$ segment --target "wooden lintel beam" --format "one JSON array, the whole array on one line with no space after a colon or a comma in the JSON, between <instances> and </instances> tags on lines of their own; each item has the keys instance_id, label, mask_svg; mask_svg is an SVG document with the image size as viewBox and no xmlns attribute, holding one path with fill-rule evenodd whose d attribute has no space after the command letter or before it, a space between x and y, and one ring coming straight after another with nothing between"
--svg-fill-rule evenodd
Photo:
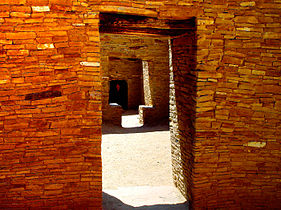
<instances>
[{"instance_id":1,"label":"wooden lintel beam","mask_svg":"<svg viewBox=\"0 0 281 210\"><path fill-rule=\"evenodd\" d=\"M178 36L183 34L187 32L187 30L185 29L178 29L174 30L170 29L162 29L144 28L136 28L118 27L109 27L111 28L105 27L100 27L100 32L102 33L121 34L133 34L146 35L150 35L169 36Z\"/></svg>"},{"instance_id":2,"label":"wooden lintel beam","mask_svg":"<svg viewBox=\"0 0 281 210\"><path fill-rule=\"evenodd\" d=\"M157 35L172 36L176 36L180 35L189 30L194 30L195 26L195 22L193 19L185 20L176 20L178 21L170 20L164 20L151 17L138 16L130 15L110 14L102 13L100 17L100 32L105 33L132 33Z\"/></svg>"}]
</instances>

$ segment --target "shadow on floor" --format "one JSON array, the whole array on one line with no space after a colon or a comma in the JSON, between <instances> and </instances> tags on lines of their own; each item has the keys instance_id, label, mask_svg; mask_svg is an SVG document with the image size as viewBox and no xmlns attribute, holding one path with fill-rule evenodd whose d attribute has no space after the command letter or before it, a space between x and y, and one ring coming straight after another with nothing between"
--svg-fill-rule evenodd
<instances>
[{"instance_id":1,"label":"shadow on floor","mask_svg":"<svg viewBox=\"0 0 281 210\"><path fill-rule=\"evenodd\" d=\"M123 128L123 127L110 124L103 124L102 127L102 134L118 134L137 133L142 133L158 131L169 131L169 127L168 122L163 122L163 123L155 125L151 124L142 126L143 127L129 128Z\"/></svg>"},{"instance_id":2,"label":"shadow on floor","mask_svg":"<svg viewBox=\"0 0 281 210\"><path fill-rule=\"evenodd\" d=\"M119 199L108 194L104 192L103 193L103 210L129 210L133 209L140 210L188 210L188 202L177 204L161 204L144 206L136 207L131 206L124 203L120 200Z\"/></svg>"},{"instance_id":3,"label":"shadow on floor","mask_svg":"<svg viewBox=\"0 0 281 210\"><path fill-rule=\"evenodd\" d=\"M127 116L138 115L139 113L139 111L137 110L127 110L123 112L122 115L123 116Z\"/></svg>"}]
</instances>

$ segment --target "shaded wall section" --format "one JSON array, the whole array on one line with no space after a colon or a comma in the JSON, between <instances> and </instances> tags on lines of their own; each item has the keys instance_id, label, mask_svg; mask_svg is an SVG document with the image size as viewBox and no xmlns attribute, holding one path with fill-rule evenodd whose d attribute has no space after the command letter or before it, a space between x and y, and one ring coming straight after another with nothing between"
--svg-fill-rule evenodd
<instances>
[{"instance_id":1,"label":"shaded wall section","mask_svg":"<svg viewBox=\"0 0 281 210\"><path fill-rule=\"evenodd\" d=\"M129 102L131 99L131 108L136 107L137 103L141 102L141 104L152 101L153 106L155 107L153 115L155 120L168 117L169 84L168 47L168 43L167 39L142 36L134 36L111 34L101 34L101 68L104 75L109 75L108 78L103 76L103 83L105 87L103 94L104 94L103 107L105 107L107 102L106 101L106 86L107 80L117 77L128 78L130 77L125 75L131 75L131 83L128 79L128 86L130 90L130 82L133 89L134 90L130 93L140 95L139 90L142 93L140 102L134 101L140 97L135 97L129 93ZM146 61L146 70L143 78L143 65L141 61ZM109 57L114 57L119 58L119 61L111 62ZM145 88L146 92L144 92L143 83L144 85L143 79L144 77L146 86ZM122 71L124 72L123 76L118 76L118 72ZM137 90L138 83L142 85ZM143 101L147 94L147 100ZM144 104L148 106L152 104Z\"/></svg>"},{"instance_id":2,"label":"shaded wall section","mask_svg":"<svg viewBox=\"0 0 281 210\"><path fill-rule=\"evenodd\" d=\"M114 115L115 110L109 104L109 95L110 89L109 82L116 80L122 80L126 81L128 90L127 96L127 105L122 108L125 109L138 109L138 106L144 103L143 95L143 78L142 61L138 59L131 59L111 57L102 55L101 59L101 63L102 87L103 87L102 92L103 92L102 97L102 102L103 120L107 121L107 120L111 121L111 116Z\"/></svg>"},{"instance_id":3,"label":"shaded wall section","mask_svg":"<svg viewBox=\"0 0 281 210\"><path fill-rule=\"evenodd\" d=\"M197 41L196 30L190 31L178 38L175 38L170 41L170 97L170 128L172 148L172 162L174 182L175 184L180 190L190 201L192 200L193 180L194 154L195 121L196 101L195 102L197 88L196 65Z\"/></svg>"},{"instance_id":4,"label":"shaded wall section","mask_svg":"<svg viewBox=\"0 0 281 210\"><path fill-rule=\"evenodd\" d=\"M143 96L143 86L142 65L142 61L137 59L117 59L117 60L108 58L110 59L109 64L110 80L119 78L122 80L126 80L128 85L128 109L138 109L138 106L144 103Z\"/></svg>"}]
</instances>

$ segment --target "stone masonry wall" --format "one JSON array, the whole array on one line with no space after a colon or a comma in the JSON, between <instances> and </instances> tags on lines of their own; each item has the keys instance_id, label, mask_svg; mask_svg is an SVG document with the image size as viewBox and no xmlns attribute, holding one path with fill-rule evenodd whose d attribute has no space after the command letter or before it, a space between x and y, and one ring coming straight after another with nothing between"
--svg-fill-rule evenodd
<instances>
[{"instance_id":1,"label":"stone masonry wall","mask_svg":"<svg viewBox=\"0 0 281 210\"><path fill-rule=\"evenodd\" d=\"M253 1L210 0L202 1L181 0L177 1L125 1L120 2L114 1L102 1L100 11L118 11L114 6L118 5L120 13L141 14L170 19L181 19L196 17L197 32L196 75L197 80L195 125L195 133L193 141L194 162L192 172L193 176L191 192L193 208L280 208L281 193L280 182L280 119L280 40L281 36L280 25L281 3L275 0ZM179 154L187 155L180 150Z\"/></svg>"},{"instance_id":2,"label":"stone masonry wall","mask_svg":"<svg viewBox=\"0 0 281 210\"><path fill-rule=\"evenodd\" d=\"M44 0L1 0L0 5L0 148L0 209L26 209L33 208L84 209L91 207L98 209L101 205L101 152L100 148L101 122L101 106L99 70L97 66L99 46L98 31L98 13L88 13L84 1Z\"/></svg>"},{"instance_id":3,"label":"stone masonry wall","mask_svg":"<svg viewBox=\"0 0 281 210\"><path fill-rule=\"evenodd\" d=\"M233 207L247 209L268 208L266 209L280 208L281 193L280 182L281 173L280 168L280 124L281 120L280 101L281 70L280 65L280 42L281 34L280 27L281 3L276 1L216 1L211 4L204 5L203 14L198 17L198 49L197 53L198 73L197 93L196 126L194 170L193 194L195 207L204 206L226 208Z\"/></svg>"},{"instance_id":4,"label":"stone masonry wall","mask_svg":"<svg viewBox=\"0 0 281 210\"><path fill-rule=\"evenodd\" d=\"M129 36L119 35L101 34L101 49L102 61L102 65L107 65L106 59L102 59L105 55L119 58L128 59L132 59L143 60L148 62L149 82L150 82L149 86L152 103L155 108L154 113L155 119L159 119L163 118L168 117L169 83L168 51L168 43L166 39L147 37ZM143 78L143 71L141 68L141 78ZM143 95L142 98L144 98L146 94ZM144 103L143 99L141 103ZM152 105L150 104L144 104L147 105ZM104 68L109 68L109 66ZM111 70L109 69L109 73Z\"/></svg>"},{"instance_id":5,"label":"stone masonry wall","mask_svg":"<svg viewBox=\"0 0 281 210\"><path fill-rule=\"evenodd\" d=\"M191 31L180 37L171 40L170 45L170 113L170 127L172 151L172 160L174 181L176 185L185 196L190 200L192 199L193 181L192 176L194 160L194 147L193 149L195 130L195 118L196 104L195 100L196 96L196 87L197 81L195 68L196 66L196 31Z\"/></svg>"},{"instance_id":6,"label":"stone masonry wall","mask_svg":"<svg viewBox=\"0 0 281 210\"><path fill-rule=\"evenodd\" d=\"M121 59L116 60L113 58L114 59L110 59L109 66L110 72L112 73L109 78L117 79L126 80L128 85L128 109L138 109L138 106L144 103L143 96L143 87L142 64L141 60L127 59Z\"/></svg>"},{"instance_id":7,"label":"stone masonry wall","mask_svg":"<svg viewBox=\"0 0 281 210\"><path fill-rule=\"evenodd\" d=\"M109 106L109 92L110 88L109 85L110 81L115 80L126 80L128 87L128 109L138 109L138 106L144 103L143 97L142 64L141 60L133 59L129 59L109 57L102 54L101 57L101 62L102 88L102 104L103 120L111 120L111 115L114 115L115 109Z\"/></svg>"}]
</instances>

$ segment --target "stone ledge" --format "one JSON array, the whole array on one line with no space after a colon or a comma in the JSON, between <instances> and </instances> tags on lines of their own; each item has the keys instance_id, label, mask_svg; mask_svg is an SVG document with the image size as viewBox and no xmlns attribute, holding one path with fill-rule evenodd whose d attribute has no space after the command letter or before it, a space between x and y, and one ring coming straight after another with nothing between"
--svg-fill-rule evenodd
<instances>
[{"instance_id":1,"label":"stone ledge","mask_svg":"<svg viewBox=\"0 0 281 210\"><path fill-rule=\"evenodd\" d=\"M158 13L154 11L146 9L134 8L130 7L118 6L102 6L104 5L100 6L100 12L112 13L116 13L130 15L136 15L152 17L157 17Z\"/></svg>"}]
</instances>

